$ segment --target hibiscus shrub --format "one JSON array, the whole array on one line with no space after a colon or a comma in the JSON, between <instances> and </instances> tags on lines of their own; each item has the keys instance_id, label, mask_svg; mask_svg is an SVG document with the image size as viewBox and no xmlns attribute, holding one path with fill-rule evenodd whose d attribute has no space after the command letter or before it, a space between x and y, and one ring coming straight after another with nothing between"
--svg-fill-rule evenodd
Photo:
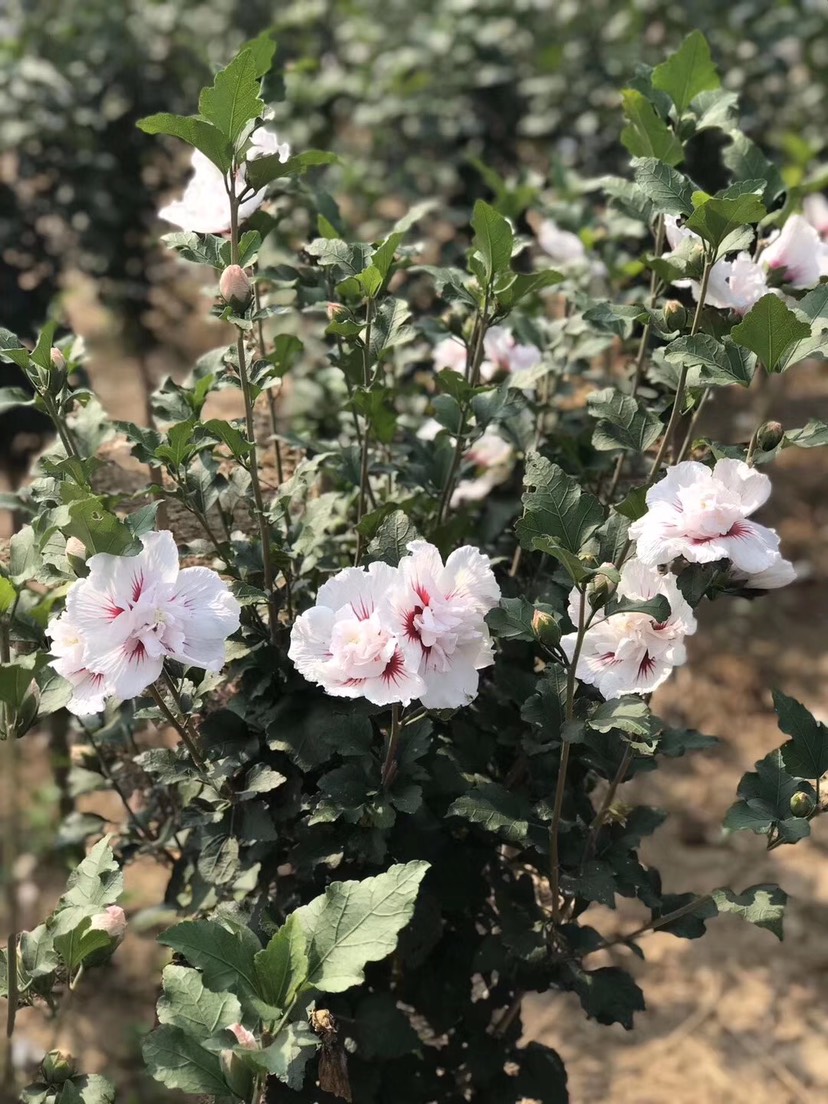
<instances>
[{"instance_id":1,"label":"hibiscus shrub","mask_svg":"<svg viewBox=\"0 0 828 1104\"><path fill-rule=\"evenodd\" d=\"M16 739L62 708L76 715L77 786L113 788L127 808L119 834L94 846L55 914L34 932L11 934L2 979L12 1008L42 1000L56 1008L89 968L106 964L122 932L120 865L149 854L170 867L165 906L185 917L158 937L176 955L160 977L156 1024L142 1045L148 1073L168 1088L219 1100L567 1101L566 1072L556 1053L539 1043L519 1046L525 993L570 990L597 1022L631 1027L645 996L627 971L601 963L600 950L617 943L642 956L638 938L654 928L695 939L718 912L733 912L781 937L785 893L774 884L669 894L638 852L665 814L618 800L623 782L714 740L654 715L649 697L684 659L700 603L736 594L754 599L795 577L774 532L753 519L772 489L765 468L782 449L828 443L824 422L791 429L765 420L745 442L700 438L699 414L726 389L789 369L828 346L828 250L818 230L819 198L785 181L738 125L734 95L722 89L705 40L696 32L660 66L640 70L622 96L633 171L571 201L570 230L546 218L527 236L526 193L499 179L494 203L476 202L466 234L439 251L426 242L435 214L424 204L369 241L355 241L319 170L331 155L290 149L274 134L267 100L280 88L270 36L254 39L201 95L198 116L154 115L139 125L193 146L193 175L182 197L160 212L177 229L164 239L187 262L213 267L218 293L213 313L233 327L234 341L203 356L183 385L168 379L152 397L154 425L110 424L82 381L79 347L47 325L33 350L2 330L0 355L21 367L58 434L20 503L30 518L14 537L0 583L1 695L8 779L17 778ZM828 767L828 733L798 701L776 693L780 727L791 739L743 778L726 826L766 835L769 848L801 839L820 810L819 778ZM110 1102L112 1090L51 1054L25 1101ZM113 486L100 447L117 431L152 474L144 487ZM650 919L614 939L593 927L592 904L614 907L617 895L640 900ZM704 173L727 184L712 194L683 172L689 142L714 130L723 159ZM96 818L71 814L62 831L77 843L101 834ZM221 416L232 388L240 391L240 418Z\"/></svg>"}]
</instances>

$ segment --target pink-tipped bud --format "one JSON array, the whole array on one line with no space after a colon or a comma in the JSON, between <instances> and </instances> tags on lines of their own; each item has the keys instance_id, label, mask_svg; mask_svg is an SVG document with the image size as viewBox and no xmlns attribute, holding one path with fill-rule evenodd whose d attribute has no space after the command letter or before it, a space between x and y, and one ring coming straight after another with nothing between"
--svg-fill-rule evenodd
<instances>
[{"instance_id":1,"label":"pink-tipped bud","mask_svg":"<svg viewBox=\"0 0 828 1104\"><path fill-rule=\"evenodd\" d=\"M50 359L52 367L60 371L66 368L66 360L62 351L56 347L52 347L50 353Z\"/></svg>"},{"instance_id":2,"label":"pink-tipped bud","mask_svg":"<svg viewBox=\"0 0 828 1104\"><path fill-rule=\"evenodd\" d=\"M536 609L533 614L532 621L532 630L537 640L546 648L550 649L556 647L561 638L561 632L556 620L552 615L544 611Z\"/></svg>"},{"instance_id":3,"label":"pink-tipped bud","mask_svg":"<svg viewBox=\"0 0 828 1104\"><path fill-rule=\"evenodd\" d=\"M87 548L77 537L71 536L67 539L65 551L67 557L74 558L84 561L87 556Z\"/></svg>"},{"instance_id":4,"label":"pink-tipped bud","mask_svg":"<svg viewBox=\"0 0 828 1104\"><path fill-rule=\"evenodd\" d=\"M784 436L784 430L781 424L777 421L770 421L763 424L757 432L757 443L760 449L764 451L770 451L777 447L782 441Z\"/></svg>"},{"instance_id":5,"label":"pink-tipped bud","mask_svg":"<svg viewBox=\"0 0 828 1104\"><path fill-rule=\"evenodd\" d=\"M332 302L328 302L326 306L326 313L329 321L333 321L338 317L345 312L345 308L343 304Z\"/></svg>"},{"instance_id":6,"label":"pink-tipped bud","mask_svg":"<svg viewBox=\"0 0 828 1104\"><path fill-rule=\"evenodd\" d=\"M687 311L683 304L677 300L673 299L669 299L665 303L663 308L664 312L665 323L669 330L674 331L679 330L687 323Z\"/></svg>"},{"instance_id":7,"label":"pink-tipped bud","mask_svg":"<svg viewBox=\"0 0 828 1104\"><path fill-rule=\"evenodd\" d=\"M229 1026L228 1030L234 1034L240 1046L246 1049L258 1049L258 1043L254 1034L238 1022Z\"/></svg>"},{"instance_id":8,"label":"pink-tipped bud","mask_svg":"<svg viewBox=\"0 0 828 1104\"><path fill-rule=\"evenodd\" d=\"M588 585L587 596L592 608L599 608L604 605L614 593L617 587L616 577L617 571L612 563L602 563ZM605 568L609 572L605 574Z\"/></svg>"},{"instance_id":9,"label":"pink-tipped bud","mask_svg":"<svg viewBox=\"0 0 828 1104\"><path fill-rule=\"evenodd\" d=\"M252 288L250 280L242 267L237 264L232 264L223 271L220 278L219 287L220 294L226 303L238 309L245 309L252 298Z\"/></svg>"},{"instance_id":10,"label":"pink-tipped bud","mask_svg":"<svg viewBox=\"0 0 828 1104\"><path fill-rule=\"evenodd\" d=\"M112 905L101 912L92 917L90 924L90 930L102 931L118 944L122 941L126 932L127 922L124 911L120 906Z\"/></svg>"}]
</instances>

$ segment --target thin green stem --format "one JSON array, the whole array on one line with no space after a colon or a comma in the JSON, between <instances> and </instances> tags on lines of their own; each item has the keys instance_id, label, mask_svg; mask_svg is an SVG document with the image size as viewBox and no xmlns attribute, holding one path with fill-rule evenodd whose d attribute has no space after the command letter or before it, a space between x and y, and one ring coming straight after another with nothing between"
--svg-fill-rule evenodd
<instances>
[{"instance_id":1,"label":"thin green stem","mask_svg":"<svg viewBox=\"0 0 828 1104\"><path fill-rule=\"evenodd\" d=\"M560 903L560 877L559 834L571 745L568 739L564 739L562 743L560 761L554 799L553 812L549 833L550 861L550 882L552 913L554 922L558 924L561 918ZM576 641L567 674L565 717L567 722L572 721L574 714L574 699L577 667L586 631L585 618L586 595L582 589L580 595Z\"/></svg>"},{"instance_id":2,"label":"thin green stem","mask_svg":"<svg viewBox=\"0 0 828 1104\"><path fill-rule=\"evenodd\" d=\"M682 366L670 418L649 474L646 486L651 486L655 481L666 453L670 445L681 414L689 369L689 365L685 362ZM694 336L698 331L713 265L709 257L705 263L696 310L689 336Z\"/></svg>"},{"instance_id":3,"label":"thin green stem","mask_svg":"<svg viewBox=\"0 0 828 1104\"><path fill-rule=\"evenodd\" d=\"M11 707L3 704L1 714L4 746L6 797L3 827L3 858L6 919L10 932L7 944L7 1010L5 1040L3 1059L3 1087L9 1094L9 1100L15 1095L15 1071L13 1059L13 1038L17 1008L17 951L20 923L16 869L19 850L19 767L17 739L13 729L13 717ZM8 665L11 661L10 625L6 619L0 622L0 662Z\"/></svg>"},{"instance_id":4,"label":"thin green stem","mask_svg":"<svg viewBox=\"0 0 828 1104\"><path fill-rule=\"evenodd\" d=\"M617 937L611 940L604 940L595 949L602 949L621 944L628 944L642 935L660 929L677 920L696 911L703 905L713 900L712 894L706 894L698 897L678 909L651 920L629 934Z\"/></svg>"},{"instance_id":5,"label":"thin green stem","mask_svg":"<svg viewBox=\"0 0 828 1104\"><path fill-rule=\"evenodd\" d=\"M362 436L360 444L360 478L357 511L357 543L355 557L355 566L359 565L362 554L363 537L358 528L366 512L369 478L370 421L365 417ZM366 326L362 346L363 372L363 385L366 391L372 386L370 355L370 351L374 311L374 300L369 297L366 308Z\"/></svg>"},{"instance_id":6,"label":"thin green stem","mask_svg":"<svg viewBox=\"0 0 828 1104\"><path fill-rule=\"evenodd\" d=\"M207 766L184 722L175 716L167 704L156 685L152 684L148 689L151 696L167 721L175 728L188 751L197 769L203 774L207 774ZM169 689L171 681L164 672L164 679Z\"/></svg>"},{"instance_id":7,"label":"thin green stem","mask_svg":"<svg viewBox=\"0 0 828 1104\"><path fill-rule=\"evenodd\" d=\"M628 742L625 747L623 756L615 775L606 792L601 805L591 825L581 858L581 868L592 855L597 841L598 835L619 787L624 781L633 758L633 752L631 746Z\"/></svg>"},{"instance_id":8,"label":"thin green stem","mask_svg":"<svg viewBox=\"0 0 828 1104\"><path fill-rule=\"evenodd\" d=\"M80 459L80 454L69 429L60 414L52 396L45 392L41 392L40 396L46 408L66 452L69 457Z\"/></svg>"},{"instance_id":9,"label":"thin green stem","mask_svg":"<svg viewBox=\"0 0 828 1104\"><path fill-rule=\"evenodd\" d=\"M687 432L683 442L675 458L675 463L678 464L686 457L692 445L697 426L704 408L712 393L712 388L709 387L705 389L700 397L692 418L689 424Z\"/></svg>"}]
</instances>

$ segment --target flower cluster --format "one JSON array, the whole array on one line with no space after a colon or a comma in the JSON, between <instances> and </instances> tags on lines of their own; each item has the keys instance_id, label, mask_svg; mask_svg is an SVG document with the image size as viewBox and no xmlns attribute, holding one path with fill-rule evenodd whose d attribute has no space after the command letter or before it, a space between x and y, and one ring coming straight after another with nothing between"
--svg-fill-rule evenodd
<instances>
[{"instance_id":1,"label":"flower cluster","mask_svg":"<svg viewBox=\"0 0 828 1104\"><path fill-rule=\"evenodd\" d=\"M454 708L466 705L477 695L479 671L492 663L492 645L484 615L498 603L500 594L488 557L469 545L456 549L444 563L436 547L418 539L408 545L409 552L395 569L383 563L343 570L320 587L316 605L299 617L293 626L289 654L300 673L333 696L364 697L376 704L409 703L417 698L427 708Z\"/></svg>"},{"instance_id":2,"label":"flower cluster","mask_svg":"<svg viewBox=\"0 0 828 1104\"><path fill-rule=\"evenodd\" d=\"M691 564L730 560L733 584L755 590L783 587L795 578L794 566L780 555L778 533L749 519L752 514L769 499L770 479L740 460L721 458L712 469L690 460L670 468L663 479L647 491L647 512L630 526L629 535L636 543L636 556L622 567L616 597L641 603L662 594L669 601L670 616L661 623L642 611L580 611L584 597L576 588L570 597L569 614L573 624L586 623L576 669L577 678L595 686L607 699L630 693L649 693L663 683L674 666L685 662L684 637L695 632L697 621L678 588L675 575L658 569L680 557ZM578 632L562 637L561 646L570 661L575 655Z\"/></svg>"},{"instance_id":3,"label":"flower cluster","mask_svg":"<svg viewBox=\"0 0 828 1104\"><path fill-rule=\"evenodd\" d=\"M141 536L142 550L137 556L124 557L103 553L95 554L87 560L88 575L74 583L68 592L65 611L48 625L54 669L74 687L68 709L81 716L101 711L106 698L129 699L139 694L160 676L166 658L215 672L224 666L226 638L240 627L240 605L217 573L201 566L181 569L173 535L166 530Z\"/></svg>"},{"instance_id":4,"label":"flower cluster","mask_svg":"<svg viewBox=\"0 0 828 1104\"><path fill-rule=\"evenodd\" d=\"M783 228L774 232L757 260L744 250L731 261L723 259L716 261L711 270L705 301L708 305L743 315L764 295L779 292L768 282L776 274L786 283L797 289L809 289L819 283L821 277L828 274L828 244L822 240L818 231L810 221L801 215L794 215L788 219ZM667 215L665 219L665 234L672 250L677 250L685 240L702 241L694 232L680 225L676 217ZM696 299L700 293L697 281L682 280L676 282L677 286L690 286Z\"/></svg>"},{"instance_id":5,"label":"flower cluster","mask_svg":"<svg viewBox=\"0 0 828 1104\"><path fill-rule=\"evenodd\" d=\"M158 217L185 231L220 234L230 231L231 217L227 181L220 169L196 148L191 159L193 173L181 198L160 209ZM280 143L276 134L265 127L259 127L253 132L247 160L274 154L284 163L290 156L290 146L286 143ZM240 202L238 215L240 222L250 217L263 203L267 189L260 189ZM238 194L243 194L246 187L246 173L243 165L236 175L236 189Z\"/></svg>"},{"instance_id":6,"label":"flower cluster","mask_svg":"<svg viewBox=\"0 0 828 1104\"><path fill-rule=\"evenodd\" d=\"M541 361L541 351L535 345L518 343L511 329L501 326L492 326L486 331L483 342L483 358L479 368L480 379L487 382L500 375L505 375L535 367ZM466 345L457 338L449 337L437 343L432 353L435 370L449 369L461 373L465 373L468 353Z\"/></svg>"}]
</instances>

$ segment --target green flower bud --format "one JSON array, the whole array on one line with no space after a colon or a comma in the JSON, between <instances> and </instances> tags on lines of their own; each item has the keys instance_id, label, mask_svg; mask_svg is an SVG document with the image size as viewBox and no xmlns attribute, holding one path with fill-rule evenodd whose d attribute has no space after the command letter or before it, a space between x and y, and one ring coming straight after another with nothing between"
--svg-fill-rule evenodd
<instances>
[{"instance_id":1,"label":"green flower bud","mask_svg":"<svg viewBox=\"0 0 828 1104\"><path fill-rule=\"evenodd\" d=\"M77 1065L71 1055L66 1052L55 1049L46 1054L41 1064L41 1073L44 1081L49 1085L61 1085L76 1075L77 1071Z\"/></svg>"},{"instance_id":2,"label":"green flower bud","mask_svg":"<svg viewBox=\"0 0 828 1104\"><path fill-rule=\"evenodd\" d=\"M759 429L757 433L757 443L759 448L764 451L770 451L777 447L781 442L784 436L784 431L782 425L777 421L770 421L763 424Z\"/></svg>"},{"instance_id":3,"label":"green flower bud","mask_svg":"<svg viewBox=\"0 0 828 1104\"><path fill-rule=\"evenodd\" d=\"M791 796L790 803L790 809L793 816L799 818L806 818L812 813L815 807L815 803L811 795L803 791L798 791Z\"/></svg>"},{"instance_id":4,"label":"green flower bud","mask_svg":"<svg viewBox=\"0 0 828 1104\"><path fill-rule=\"evenodd\" d=\"M615 570L614 565L607 563L602 565L587 586L587 598L591 607L597 609L605 605L615 591L617 584L609 575L603 573L604 568Z\"/></svg>"},{"instance_id":5,"label":"green flower bud","mask_svg":"<svg viewBox=\"0 0 828 1104\"><path fill-rule=\"evenodd\" d=\"M670 299L665 302L664 307L664 314L665 324L668 330L673 331L681 330L687 324L687 311L682 303L674 299Z\"/></svg>"},{"instance_id":6,"label":"green flower bud","mask_svg":"<svg viewBox=\"0 0 828 1104\"><path fill-rule=\"evenodd\" d=\"M548 649L555 648L561 639L560 627L554 617L549 613L535 609L532 620L532 629L536 638L542 646Z\"/></svg>"}]
</instances>

